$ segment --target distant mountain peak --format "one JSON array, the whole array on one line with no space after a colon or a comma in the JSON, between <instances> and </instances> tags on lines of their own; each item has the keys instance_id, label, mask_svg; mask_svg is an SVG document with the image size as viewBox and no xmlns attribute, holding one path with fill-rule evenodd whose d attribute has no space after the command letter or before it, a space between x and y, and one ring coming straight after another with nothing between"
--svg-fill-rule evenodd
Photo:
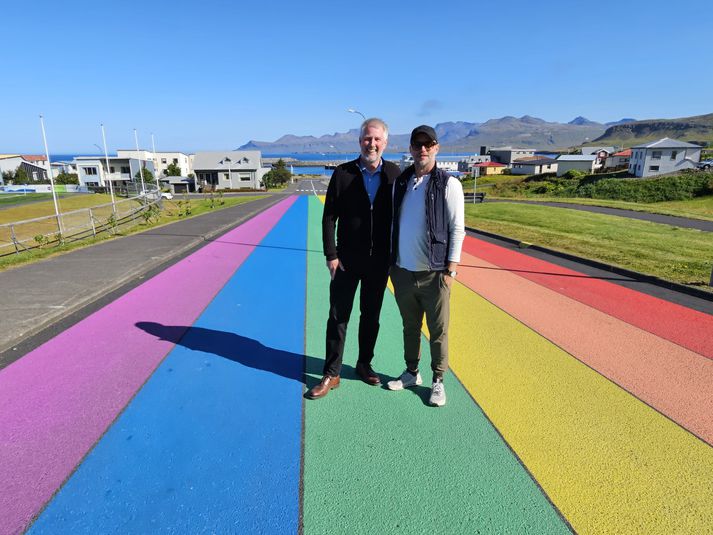
<instances>
[{"instance_id":1,"label":"distant mountain peak","mask_svg":"<svg viewBox=\"0 0 713 535\"><path fill-rule=\"evenodd\" d=\"M578 116L571 121L566 124L581 126L597 125L598 123L594 121L592 121L582 116Z\"/></svg>"}]
</instances>

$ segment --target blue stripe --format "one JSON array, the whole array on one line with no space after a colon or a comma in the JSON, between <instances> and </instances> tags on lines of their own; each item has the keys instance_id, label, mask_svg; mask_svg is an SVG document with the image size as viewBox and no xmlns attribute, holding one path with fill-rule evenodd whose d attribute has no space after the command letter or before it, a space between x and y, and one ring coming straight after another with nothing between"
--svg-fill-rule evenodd
<instances>
[{"instance_id":1,"label":"blue stripe","mask_svg":"<svg viewBox=\"0 0 713 535\"><path fill-rule=\"evenodd\" d=\"M179 342L183 326L166 326L141 322L141 311L137 311L137 325L155 335L178 341L177 345L116 422L32 526L29 533L210 533L296 533L298 528L305 300L307 197L298 199Z\"/></svg>"}]
</instances>

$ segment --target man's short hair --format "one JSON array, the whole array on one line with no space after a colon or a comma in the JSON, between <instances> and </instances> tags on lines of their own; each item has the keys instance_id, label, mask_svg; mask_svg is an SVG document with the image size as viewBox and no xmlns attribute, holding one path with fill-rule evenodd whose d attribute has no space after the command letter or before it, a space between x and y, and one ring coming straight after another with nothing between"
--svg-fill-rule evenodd
<instances>
[{"instance_id":1,"label":"man's short hair","mask_svg":"<svg viewBox=\"0 0 713 535\"><path fill-rule=\"evenodd\" d=\"M384 139L388 139L389 129L388 131L388 126L383 120L379 118L374 117L365 120L361 125L359 139L362 139L365 131L368 127L373 125L381 127L384 131Z\"/></svg>"}]
</instances>

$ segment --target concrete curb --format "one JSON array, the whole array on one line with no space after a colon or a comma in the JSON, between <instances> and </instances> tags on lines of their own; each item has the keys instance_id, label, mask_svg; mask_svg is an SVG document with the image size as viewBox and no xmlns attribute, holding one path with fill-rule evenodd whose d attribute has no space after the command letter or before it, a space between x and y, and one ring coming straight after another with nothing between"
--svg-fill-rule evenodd
<instances>
[{"instance_id":1,"label":"concrete curb","mask_svg":"<svg viewBox=\"0 0 713 535\"><path fill-rule=\"evenodd\" d=\"M665 280L655 276L645 274L624 268L577 256L545 247L520 241L509 237L469 227L465 227L467 231L507 242L517 246L521 244L525 245L525 248L536 250L542 252L568 260L576 262L624 276L643 282L651 284L713 302L713 292L710 292L675 282Z\"/></svg>"},{"instance_id":2,"label":"concrete curb","mask_svg":"<svg viewBox=\"0 0 713 535\"><path fill-rule=\"evenodd\" d=\"M133 281L198 247L199 245L225 233L284 199L286 197L275 195L273 202L252 211L229 223L216 228L193 239L189 242L159 257L153 258L139 265L135 269L128 271L120 278L114 279L96 291L85 295L54 313L47 313L30 328L20 333L12 339L0 344L0 369L4 360L3 356L7 351L11 351L24 340L40 333L62 319L75 313L96 301L103 296L112 293ZM147 229L142 232L146 232L172 225L180 221ZM137 233L118 238L119 240L142 234ZM208 214L202 214L197 217Z\"/></svg>"}]
</instances>

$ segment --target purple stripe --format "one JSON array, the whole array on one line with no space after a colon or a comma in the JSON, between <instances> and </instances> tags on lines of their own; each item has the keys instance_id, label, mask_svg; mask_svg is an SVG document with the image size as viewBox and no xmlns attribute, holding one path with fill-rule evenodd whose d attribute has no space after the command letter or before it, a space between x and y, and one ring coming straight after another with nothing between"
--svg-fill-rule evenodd
<instances>
[{"instance_id":1,"label":"purple stripe","mask_svg":"<svg viewBox=\"0 0 713 535\"><path fill-rule=\"evenodd\" d=\"M50 498L173 347L173 343L160 340L135 326L137 321L149 321L169 325L191 325L263 238L295 201L297 197L290 197L197 251L57 336L0 372L0 534L21 532Z\"/></svg>"}]
</instances>

